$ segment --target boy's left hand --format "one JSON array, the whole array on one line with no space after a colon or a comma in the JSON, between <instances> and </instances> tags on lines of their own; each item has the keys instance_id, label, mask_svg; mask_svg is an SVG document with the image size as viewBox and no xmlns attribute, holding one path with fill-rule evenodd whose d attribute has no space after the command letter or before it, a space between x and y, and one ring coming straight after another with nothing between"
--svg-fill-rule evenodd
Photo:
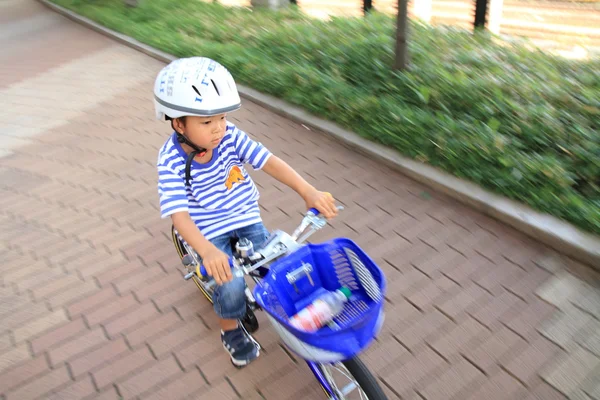
<instances>
[{"instance_id":1,"label":"boy's left hand","mask_svg":"<svg viewBox=\"0 0 600 400\"><path fill-rule=\"evenodd\" d=\"M326 219L331 219L337 216L338 212L337 208L335 204L335 200L331 194L326 192L322 192L315 189L312 189L303 196L306 203L307 209L315 208L321 212Z\"/></svg>"}]
</instances>

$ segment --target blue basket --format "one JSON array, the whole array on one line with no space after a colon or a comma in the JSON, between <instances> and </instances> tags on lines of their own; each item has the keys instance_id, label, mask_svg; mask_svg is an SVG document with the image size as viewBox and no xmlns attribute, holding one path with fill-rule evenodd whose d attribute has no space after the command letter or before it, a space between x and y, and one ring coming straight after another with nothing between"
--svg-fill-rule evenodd
<instances>
[{"instance_id":1,"label":"blue basket","mask_svg":"<svg viewBox=\"0 0 600 400\"><path fill-rule=\"evenodd\" d=\"M383 306L386 283L384 275L368 255L349 239L340 238L320 244L310 244L302 247L293 253L273 263L268 274L255 288L253 292L258 304L265 310L284 343L293 351L305 359L317 362L336 362L350 358L368 346L380 330L383 322ZM334 291L343 286L348 287L352 294L342 313L334 319L334 327L326 326L315 332L306 332L295 328L289 324L289 317L294 315L326 291ZM295 279L288 279L289 275L303 266L313 270L308 274L295 274Z\"/></svg>"}]
</instances>

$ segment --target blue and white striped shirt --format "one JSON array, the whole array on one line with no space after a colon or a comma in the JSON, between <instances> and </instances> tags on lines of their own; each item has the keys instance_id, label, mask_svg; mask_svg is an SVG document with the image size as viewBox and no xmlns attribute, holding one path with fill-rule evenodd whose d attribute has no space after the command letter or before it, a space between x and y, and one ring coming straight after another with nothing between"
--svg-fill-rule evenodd
<instances>
[{"instance_id":1,"label":"blue and white striped shirt","mask_svg":"<svg viewBox=\"0 0 600 400\"><path fill-rule=\"evenodd\" d=\"M242 165L248 163L255 169L260 169L265 165L271 154L263 145L250 139L245 132L241 131L231 123L227 123L226 133L218 147L214 149L211 161L203 165L193 160L191 167L190 188L185 186L185 167L187 155L177 140L175 132L160 149L157 163L158 173L158 189L160 201L161 217L165 218L175 213L187 211L207 240L229 232L261 221L258 203L259 193L253 181Z\"/></svg>"}]
</instances>

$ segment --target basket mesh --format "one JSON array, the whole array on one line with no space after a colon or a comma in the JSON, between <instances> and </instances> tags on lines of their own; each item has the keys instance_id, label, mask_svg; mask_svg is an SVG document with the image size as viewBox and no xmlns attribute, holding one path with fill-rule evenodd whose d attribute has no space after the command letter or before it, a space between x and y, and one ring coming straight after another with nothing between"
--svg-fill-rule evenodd
<instances>
[{"instance_id":1,"label":"basket mesh","mask_svg":"<svg viewBox=\"0 0 600 400\"><path fill-rule=\"evenodd\" d=\"M345 251L351 263L353 268L356 272L361 283L366 292L371 299L376 302L382 302L382 294L380 289L369 270L365 267L363 263L359 258L351 249L345 248Z\"/></svg>"}]
</instances>

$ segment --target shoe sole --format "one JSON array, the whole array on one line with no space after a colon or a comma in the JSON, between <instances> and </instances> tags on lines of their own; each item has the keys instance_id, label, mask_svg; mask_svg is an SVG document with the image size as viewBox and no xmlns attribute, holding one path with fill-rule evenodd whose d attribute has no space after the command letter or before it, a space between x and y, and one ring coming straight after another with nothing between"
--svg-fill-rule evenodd
<instances>
[{"instance_id":1,"label":"shoe sole","mask_svg":"<svg viewBox=\"0 0 600 400\"><path fill-rule=\"evenodd\" d=\"M257 359L260 355L260 349L257 349L256 357L253 358L249 360L237 360L233 358L233 357L225 345L222 346L225 350L230 356L231 361L232 363L235 367L240 368L244 367L248 365L253 361Z\"/></svg>"}]
</instances>

